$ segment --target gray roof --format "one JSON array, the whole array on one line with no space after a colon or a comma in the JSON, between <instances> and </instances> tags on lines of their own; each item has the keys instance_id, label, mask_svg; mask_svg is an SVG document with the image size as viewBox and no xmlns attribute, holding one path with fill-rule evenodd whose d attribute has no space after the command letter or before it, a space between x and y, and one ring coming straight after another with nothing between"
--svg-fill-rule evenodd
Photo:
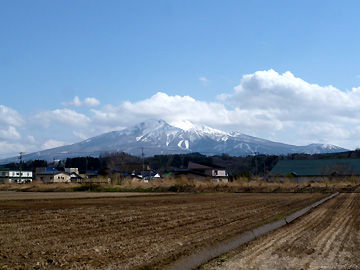
<instances>
[{"instance_id":1,"label":"gray roof","mask_svg":"<svg viewBox=\"0 0 360 270\"><path fill-rule=\"evenodd\" d=\"M216 165L213 164L199 163L189 161L188 165L188 169L218 169L222 170L220 169L224 169L226 168Z\"/></svg>"},{"instance_id":2,"label":"gray roof","mask_svg":"<svg viewBox=\"0 0 360 270\"><path fill-rule=\"evenodd\" d=\"M360 175L360 159L319 159L317 160L279 160L278 162L271 171L269 175L276 176L285 176L291 174L298 176L319 176L342 175Z\"/></svg>"}]
</instances>

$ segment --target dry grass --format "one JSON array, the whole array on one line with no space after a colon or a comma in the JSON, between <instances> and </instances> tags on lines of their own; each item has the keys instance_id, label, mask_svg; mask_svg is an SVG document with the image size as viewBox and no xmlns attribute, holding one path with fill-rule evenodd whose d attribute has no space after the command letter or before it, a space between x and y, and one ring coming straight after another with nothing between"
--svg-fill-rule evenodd
<instances>
[{"instance_id":1,"label":"dry grass","mask_svg":"<svg viewBox=\"0 0 360 270\"><path fill-rule=\"evenodd\" d=\"M26 192L27 191L48 192L66 192L73 191L75 187L79 187L82 185L78 183L59 183L45 184L41 182L33 181L33 183L25 184L0 184L0 191L22 191Z\"/></svg>"},{"instance_id":2,"label":"dry grass","mask_svg":"<svg viewBox=\"0 0 360 270\"><path fill-rule=\"evenodd\" d=\"M107 184L99 183L96 179L89 183L82 184L80 183L61 183L47 184L36 182L29 184L6 184L0 185L0 191L57 192L80 191L127 192L219 192L269 193L274 193L291 192L295 193L314 192L330 193L333 192L360 192L360 178L351 177L347 179L335 180L324 179L318 182L304 183L295 183L289 180L281 182L268 182L261 180L249 180L245 178L240 178L228 183L218 182L213 182L209 179L204 178L194 179L183 177L178 178L165 178L153 180L146 183L140 179L132 178L126 178L116 182L119 184Z\"/></svg>"}]
</instances>

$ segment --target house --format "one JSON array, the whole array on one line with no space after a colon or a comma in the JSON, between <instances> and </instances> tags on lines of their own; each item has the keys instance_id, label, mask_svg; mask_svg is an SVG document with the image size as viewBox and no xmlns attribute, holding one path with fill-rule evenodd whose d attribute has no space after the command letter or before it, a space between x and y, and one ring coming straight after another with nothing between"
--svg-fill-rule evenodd
<instances>
[{"instance_id":1,"label":"house","mask_svg":"<svg viewBox=\"0 0 360 270\"><path fill-rule=\"evenodd\" d=\"M228 179L228 175L225 168L220 166L210 164L190 162L192 161L190 161L188 165L188 169L190 172L197 173L201 175L208 176L213 178L213 180L223 180Z\"/></svg>"},{"instance_id":2,"label":"house","mask_svg":"<svg viewBox=\"0 0 360 270\"><path fill-rule=\"evenodd\" d=\"M288 178L300 183L310 181L318 181L323 179L324 177L332 179L336 177L337 178L344 178L352 176L360 176L360 159L318 159L316 160L279 160L270 173L270 180L275 180L277 179L281 181L285 178Z\"/></svg>"},{"instance_id":3,"label":"house","mask_svg":"<svg viewBox=\"0 0 360 270\"><path fill-rule=\"evenodd\" d=\"M32 182L33 176L33 175L32 171L25 171L15 170L5 169L1 169L0 172L0 183L4 184L7 183L28 183Z\"/></svg>"},{"instance_id":4,"label":"house","mask_svg":"<svg viewBox=\"0 0 360 270\"><path fill-rule=\"evenodd\" d=\"M74 172L75 173L79 175L79 171L78 168L65 168L65 172L66 172L70 174Z\"/></svg>"},{"instance_id":5,"label":"house","mask_svg":"<svg viewBox=\"0 0 360 270\"><path fill-rule=\"evenodd\" d=\"M65 172L69 174L70 176L70 180L71 182L75 182L80 183L84 179L79 173L79 172L78 168L65 168Z\"/></svg>"},{"instance_id":6,"label":"house","mask_svg":"<svg viewBox=\"0 0 360 270\"><path fill-rule=\"evenodd\" d=\"M41 172L57 172L59 171L55 168L51 167L37 167L35 170L35 175L36 175Z\"/></svg>"},{"instance_id":7,"label":"house","mask_svg":"<svg viewBox=\"0 0 360 270\"><path fill-rule=\"evenodd\" d=\"M75 172L71 172L70 175L70 180L71 182L75 182L79 183L83 181L83 177L79 174Z\"/></svg>"},{"instance_id":8,"label":"house","mask_svg":"<svg viewBox=\"0 0 360 270\"><path fill-rule=\"evenodd\" d=\"M98 171L96 170L87 170L85 174L87 179L97 178L98 176Z\"/></svg>"},{"instance_id":9,"label":"house","mask_svg":"<svg viewBox=\"0 0 360 270\"><path fill-rule=\"evenodd\" d=\"M135 170L129 175L133 178L143 179L145 181L143 182L148 182L149 180L160 179L161 177L161 176L158 172L154 170L140 171L135 171Z\"/></svg>"},{"instance_id":10,"label":"house","mask_svg":"<svg viewBox=\"0 0 360 270\"><path fill-rule=\"evenodd\" d=\"M51 170L53 171L48 171L38 172L36 175L36 180L41 181L45 183L68 183L71 181L71 177L69 173L55 170Z\"/></svg>"},{"instance_id":11,"label":"house","mask_svg":"<svg viewBox=\"0 0 360 270\"><path fill-rule=\"evenodd\" d=\"M171 171L172 176L173 175L185 175L192 178L197 178L201 177L208 178L210 177L212 181L220 182L228 182L228 174L226 170L226 168L216 165L211 164L199 163L191 162L191 160L188 164L188 168L186 169L176 169Z\"/></svg>"}]
</instances>

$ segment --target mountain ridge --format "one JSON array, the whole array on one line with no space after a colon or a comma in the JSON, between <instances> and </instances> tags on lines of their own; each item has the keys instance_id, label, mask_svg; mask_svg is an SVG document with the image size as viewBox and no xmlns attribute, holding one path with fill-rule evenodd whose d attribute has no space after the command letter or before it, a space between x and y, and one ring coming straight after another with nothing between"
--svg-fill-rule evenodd
<instances>
[{"instance_id":1,"label":"mountain ridge","mask_svg":"<svg viewBox=\"0 0 360 270\"><path fill-rule=\"evenodd\" d=\"M184 153L197 152L208 155L215 155L225 153L235 156L241 156L257 154L273 154L278 155L296 153L306 153L310 154L321 153L330 153L348 151L348 150L337 146L326 144L311 144L304 146L299 146L276 142L251 136L238 132L227 132L209 127L204 125L195 125L189 121L185 122L180 129L181 123L171 125L163 120L158 120L152 119L140 123L131 127L118 131L113 131L99 135L77 143L44 150L24 155L23 160L40 159L50 160L57 159L64 159L68 157L87 156L98 156L102 153L107 152L125 152L134 155L141 155L143 149L146 156L152 156L158 154L179 154ZM2 159L1 163L13 162L16 161L16 156L12 158Z\"/></svg>"}]
</instances>

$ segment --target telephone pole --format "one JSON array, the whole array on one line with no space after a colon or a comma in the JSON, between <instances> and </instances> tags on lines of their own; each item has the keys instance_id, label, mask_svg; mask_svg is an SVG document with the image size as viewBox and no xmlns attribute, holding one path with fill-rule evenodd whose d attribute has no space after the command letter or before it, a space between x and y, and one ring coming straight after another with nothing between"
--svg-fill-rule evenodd
<instances>
[{"instance_id":1,"label":"telephone pole","mask_svg":"<svg viewBox=\"0 0 360 270\"><path fill-rule=\"evenodd\" d=\"M254 155L255 163L255 175L257 181L258 173L258 169L257 156L259 153L260 152L255 152L255 157Z\"/></svg>"},{"instance_id":2,"label":"telephone pole","mask_svg":"<svg viewBox=\"0 0 360 270\"><path fill-rule=\"evenodd\" d=\"M142 179L144 179L145 164L144 163L144 147L141 147L142 151Z\"/></svg>"},{"instance_id":3,"label":"telephone pole","mask_svg":"<svg viewBox=\"0 0 360 270\"><path fill-rule=\"evenodd\" d=\"M19 183L22 183L22 155L25 153L23 152L19 152Z\"/></svg>"}]
</instances>

